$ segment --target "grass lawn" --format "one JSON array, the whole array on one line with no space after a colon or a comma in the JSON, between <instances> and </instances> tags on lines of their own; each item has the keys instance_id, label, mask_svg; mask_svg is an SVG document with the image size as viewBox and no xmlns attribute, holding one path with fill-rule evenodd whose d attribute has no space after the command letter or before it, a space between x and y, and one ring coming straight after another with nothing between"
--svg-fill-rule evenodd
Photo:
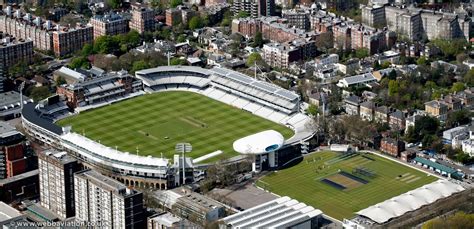
<instances>
[{"instance_id":1,"label":"grass lawn","mask_svg":"<svg viewBox=\"0 0 474 229\"><path fill-rule=\"evenodd\" d=\"M283 196L289 196L321 210L326 214L340 220L353 216L355 212L414 189L437 180L437 178L411 168L378 156L369 154L364 157L358 154L343 158L340 153L332 152L320 152L307 156L298 164L289 168L272 173L264 177L257 182L259 186L277 194ZM338 182L334 175L343 172L352 173L352 169L360 166L376 174L373 178L364 175L352 174L369 182L355 186L348 185L346 189L339 189L321 181L326 178ZM350 183L346 181L339 184L346 185Z\"/></svg>"},{"instance_id":2,"label":"grass lawn","mask_svg":"<svg viewBox=\"0 0 474 229\"><path fill-rule=\"evenodd\" d=\"M119 151L135 153L138 146L140 155L160 156L160 152L166 157L171 158L174 153L175 144L181 142L188 142L192 144L194 150L187 155L196 158L218 150L224 151L224 153L208 160L213 161L238 155L233 151L232 144L237 139L265 130L272 129L280 132L287 139L294 134L292 130L283 126L199 94L190 92L162 92L142 96L88 111L59 121L59 126L71 125L73 130L110 147L118 146Z\"/></svg>"}]
</instances>

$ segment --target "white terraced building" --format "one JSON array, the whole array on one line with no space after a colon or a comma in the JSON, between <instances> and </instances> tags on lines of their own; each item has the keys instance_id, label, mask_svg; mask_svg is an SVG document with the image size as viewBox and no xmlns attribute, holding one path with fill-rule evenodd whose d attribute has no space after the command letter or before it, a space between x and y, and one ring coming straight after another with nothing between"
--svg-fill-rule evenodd
<instances>
[{"instance_id":1,"label":"white terraced building","mask_svg":"<svg viewBox=\"0 0 474 229\"><path fill-rule=\"evenodd\" d=\"M345 228L352 228L359 229L375 227L377 225L382 225L393 219L401 216L409 212L415 211L423 207L423 206L431 204L437 201L448 197L454 194L466 190L460 185L456 184L444 179L442 179L434 182L379 203L357 212L357 217L350 220L345 219L343 224Z\"/></svg>"},{"instance_id":2,"label":"white terraced building","mask_svg":"<svg viewBox=\"0 0 474 229\"><path fill-rule=\"evenodd\" d=\"M254 207L227 217L221 220L225 223L223 227L221 224L220 228L299 228L303 229L318 228L319 221L322 217L322 211L314 208L298 201L285 196Z\"/></svg>"}]
</instances>

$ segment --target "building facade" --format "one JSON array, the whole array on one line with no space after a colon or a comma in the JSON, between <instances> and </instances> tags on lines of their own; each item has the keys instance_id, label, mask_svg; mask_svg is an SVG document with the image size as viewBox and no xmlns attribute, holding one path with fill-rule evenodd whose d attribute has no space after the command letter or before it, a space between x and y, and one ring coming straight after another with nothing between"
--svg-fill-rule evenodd
<instances>
[{"instance_id":1,"label":"building facade","mask_svg":"<svg viewBox=\"0 0 474 229\"><path fill-rule=\"evenodd\" d=\"M402 151L403 152L405 149L405 143L402 141L390 138L383 138L381 142L380 150L383 152L395 157L399 157Z\"/></svg>"},{"instance_id":2,"label":"building facade","mask_svg":"<svg viewBox=\"0 0 474 229\"><path fill-rule=\"evenodd\" d=\"M64 152L50 151L47 151L39 153L39 168L40 190L40 202L42 206L48 209L61 218L64 219L71 217L75 215L74 204L75 206L74 183L73 174L80 169L77 160L69 156Z\"/></svg>"},{"instance_id":3,"label":"building facade","mask_svg":"<svg viewBox=\"0 0 474 229\"><path fill-rule=\"evenodd\" d=\"M129 23L129 27L131 30L135 30L139 32L140 33L142 33L146 31L153 31L155 26L155 14L154 10L151 9L143 6L139 4L132 4L132 17Z\"/></svg>"},{"instance_id":4,"label":"building facade","mask_svg":"<svg viewBox=\"0 0 474 229\"><path fill-rule=\"evenodd\" d=\"M125 18L118 14L112 13L107 13L109 14L101 15L97 15L93 16L90 20L90 24L92 25L93 29L93 33L94 39L101 36L108 35L114 35L123 34L127 32L128 32L128 22Z\"/></svg>"},{"instance_id":5,"label":"building facade","mask_svg":"<svg viewBox=\"0 0 474 229\"><path fill-rule=\"evenodd\" d=\"M96 171L90 170L85 170L75 174L74 179L75 186L74 193L76 197L75 202L76 220L80 221L97 223L98 227L117 228L143 228L147 225L144 218L143 193L128 188L120 182L102 175Z\"/></svg>"}]
</instances>

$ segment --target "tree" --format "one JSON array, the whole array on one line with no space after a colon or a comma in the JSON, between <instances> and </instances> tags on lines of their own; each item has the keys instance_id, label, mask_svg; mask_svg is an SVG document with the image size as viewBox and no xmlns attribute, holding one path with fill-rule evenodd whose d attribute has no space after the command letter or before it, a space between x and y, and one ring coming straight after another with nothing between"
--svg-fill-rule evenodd
<instances>
[{"instance_id":1,"label":"tree","mask_svg":"<svg viewBox=\"0 0 474 229\"><path fill-rule=\"evenodd\" d=\"M181 34L177 37L176 41L179 43L185 42L186 40L186 35L185 34Z\"/></svg>"},{"instance_id":2,"label":"tree","mask_svg":"<svg viewBox=\"0 0 474 229\"><path fill-rule=\"evenodd\" d=\"M390 96L394 96L398 94L400 89L400 86L398 81L394 80L390 80L389 83L388 88L389 94Z\"/></svg>"},{"instance_id":3,"label":"tree","mask_svg":"<svg viewBox=\"0 0 474 229\"><path fill-rule=\"evenodd\" d=\"M51 95L51 94L48 87L47 86L43 86L41 87L34 87L31 91L30 97L33 98L34 102L35 100L36 102L44 99Z\"/></svg>"},{"instance_id":4,"label":"tree","mask_svg":"<svg viewBox=\"0 0 474 229\"><path fill-rule=\"evenodd\" d=\"M315 116L319 113L319 109L316 105L312 104L310 104L306 111L309 114L313 116Z\"/></svg>"},{"instance_id":5,"label":"tree","mask_svg":"<svg viewBox=\"0 0 474 229\"><path fill-rule=\"evenodd\" d=\"M148 68L150 68L149 64L146 61L142 60L138 60L140 61L135 61L132 66L131 72L132 74L136 72L137 71Z\"/></svg>"},{"instance_id":6,"label":"tree","mask_svg":"<svg viewBox=\"0 0 474 229\"><path fill-rule=\"evenodd\" d=\"M186 60L184 59L179 58L175 57L170 60L170 65L184 65L186 64Z\"/></svg>"},{"instance_id":7,"label":"tree","mask_svg":"<svg viewBox=\"0 0 474 229\"><path fill-rule=\"evenodd\" d=\"M86 57L82 56L77 57L73 58L69 64L69 68L73 69L80 68L89 68L90 66L90 64Z\"/></svg>"},{"instance_id":8,"label":"tree","mask_svg":"<svg viewBox=\"0 0 474 229\"><path fill-rule=\"evenodd\" d=\"M474 86L474 68L472 69L471 69L465 74L463 78L463 82L467 84L470 87Z\"/></svg>"},{"instance_id":9,"label":"tree","mask_svg":"<svg viewBox=\"0 0 474 229\"><path fill-rule=\"evenodd\" d=\"M237 18L245 18L250 17L250 14L248 12L244 11L240 11L237 16Z\"/></svg>"},{"instance_id":10,"label":"tree","mask_svg":"<svg viewBox=\"0 0 474 229\"><path fill-rule=\"evenodd\" d=\"M428 60L424 57L421 57L416 61L417 65L427 65L428 64Z\"/></svg>"},{"instance_id":11,"label":"tree","mask_svg":"<svg viewBox=\"0 0 474 229\"><path fill-rule=\"evenodd\" d=\"M451 91L454 92L458 92L462 91L466 88L464 84L465 83L457 82L453 84L451 88Z\"/></svg>"},{"instance_id":12,"label":"tree","mask_svg":"<svg viewBox=\"0 0 474 229\"><path fill-rule=\"evenodd\" d=\"M81 55L84 56L89 56L89 55L93 54L94 50L93 49L93 45L91 44L85 44L82 49L81 51Z\"/></svg>"},{"instance_id":13,"label":"tree","mask_svg":"<svg viewBox=\"0 0 474 229\"><path fill-rule=\"evenodd\" d=\"M261 32L257 32L254 37L254 38L253 42L252 47L262 47L264 43L263 36Z\"/></svg>"},{"instance_id":14,"label":"tree","mask_svg":"<svg viewBox=\"0 0 474 229\"><path fill-rule=\"evenodd\" d=\"M58 78L57 76L56 82L55 80L57 86L62 85L67 83L63 76L59 76Z\"/></svg>"},{"instance_id":15,"label":"tree","mask_svg":"<svg viewBox=\"0 0 474 229\"><path fill-rule=\"evenodd\" d=\"M467 110L457 110L459 111L454 111L449 113L446 122L446 126L449 127L453 127L466 124L469 124L471 120L472 115L473 116L471 112Z\"/></svg>"},{"instance_id":16,"label":"tree","mask_svg":"<svg viewBox=\"0 0 474 229\"><path fill-rule=\"evenodd\" d=\"M259 53L258 53L255 52L250 54L247 60L246 65L250 67L250 66L254 66L255 64L260 65L264 64L265 62L264 63L263 59Z\"/></svg>"},{"instance_id":17,"label":"tree","mask_svg":"<svg viewBox=\"0 0 474 229\"><path fill-rule=\"evenodd\" d=\"M202 18L198 16L195 16L193 17L189 20L188 25L189 29L193 30L201 28L204 26L203 23L203 22Z\"/></svg>"},{"instance_id":18,"label":"tree","mask_svg":"<svg viewBox=\"0 0 474 229\"><path fill-rule=\"evenodd\" d=\"M467 214L463 212L457 212L453 215L452 215L445 217L441 217L430 220L424 224L423 223L422 229L431 229L446 228L467 229L474 228L474 214Z\"/></svg>"},{"instance_id":19,"label":"tree","mask_svg":"<svg viewBox=\"0 0 474 229\"><path fill-rule=\"evenodd\" d=\"M425 135L432 134L430 135L436 134L437 131L439 126L439 121L435 118L428 116L421 116L415 123L415 133L421 136L421 135Z\"/></svg>"},{"instance_id":20,"label":"tree","mask_svg":"<svg viewBox=\"0 0 474 229\"><path fill-rule=\"evenodd\" d=\"M359 48L355 50L355 57L361 59L362 59L369 56L369 50L366 48Z\"/></svg>"},{"instance_id":21,"label":"tree","mask_svg":"<svg viewBox=\"0 0 474 229\"><path fill-rule=\"evenodd\" d=\"M414 143L419 140L417 134L416 135L414 126L409 126L407 129L407 131L404 137L404 140L410 143Z\"/></svg>"},{"instance_id":22,"label":"tree","mask_svg":"<svg viewBox=\"0 0 474 229\"><path fill-rule=\"evenodd\" d=\"M107 0L107 5L113 9L117 9L117 8L121 7L122 3L122 0Z\"/></svg>"},{"instance_id":23,"label":"tree","mask_svg":"<svg viewBox=\"0 0 474 229\"><path fill-rule=\"evenodd\" d=\"M181 0L171 0L170 3L171 8L175 8L183 3L183 1Z\"/></svg>"}]
</instances>

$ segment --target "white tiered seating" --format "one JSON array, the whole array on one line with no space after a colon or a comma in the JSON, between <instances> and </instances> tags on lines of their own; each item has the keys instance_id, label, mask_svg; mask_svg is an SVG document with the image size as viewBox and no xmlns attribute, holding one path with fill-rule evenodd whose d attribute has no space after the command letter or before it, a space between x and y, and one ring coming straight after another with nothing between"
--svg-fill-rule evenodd
<instances>
[{"instance_id":1,"label":"white tiered seating","mask_svg":"<svg viewBox=\"0 0 474 229\"><path fill-rule=\"evenodd\" d=\"M247 105L248 106L243 107L243 109L248 111L252 113L256 112L256 111L262 107L262 106L252 102Z\"/></svg>"},{"instance_id":2,"label":"white tiered seating","mask_svg":"<svg viewBox=\"0 0 474 229\"><path fill-rule=\"evenodd\" d=\"M222 91L218 89L215 90L208 94L208 96L214 99L219 100L225 95L225 92Z\"/></svg>"},{"instance_id":3,"label":"white tiered seating","mask_svg":"<svg viewBox=\"0 0 474 229\"><path fill-rule=\"evenodd\" d=\"M244 107L250 103L249 101L243 98L239 98L235 100L232 104L234 106L239 108L243 108Z\"/></svg>"},{"instance_id":4,"label":"white tiered seating","mask_svg":"<svg viewBox=\"0 0 474 229\"><path fill-rule=\"evenodd\" d=\"M254 114L255 114L262 117L266 118L270 116L274 111L272 109L262 106L261 108L257 110Z\"/></svg>"}]
</instances>

